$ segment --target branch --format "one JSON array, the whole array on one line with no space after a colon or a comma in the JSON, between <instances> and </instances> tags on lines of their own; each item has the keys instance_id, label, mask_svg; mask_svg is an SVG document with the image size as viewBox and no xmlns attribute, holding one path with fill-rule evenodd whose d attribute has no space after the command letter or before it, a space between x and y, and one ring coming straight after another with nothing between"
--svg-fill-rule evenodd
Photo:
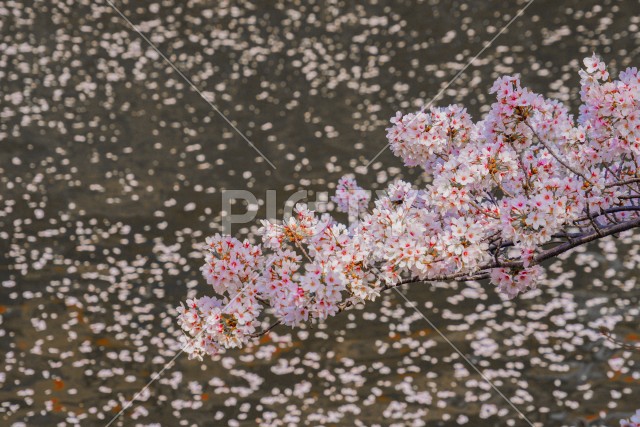
<instances>
[{"instance_id":1,"label":"branch","mask_svg":"<svg viewBox=\"0 0 640 427\"><path fill-rule=\"evenodd\" d=\"M250 335L253 338L255 338L263 336L282 323L279 319L273 323L267 328L260 331L258 331Z\"/></svg>"},{"instance_id":2,"label":"branch","mask_svg":"<svg viewBox=\"0 0 640 427\"><path fill-rule=\"evenodd\" d=\"M591 215L592 220L600 216L604 216L611 213L627 212L636 211L640 211L640 206L619 206L621 207L616 207L603 210L599 213ZM584 216L577 219L573 222L579 222L589 220L589 216Z\"/></svg>"},{"instance_id":3,"label":"branch","mask_svg":"<svg viewBox=\"0 0 640 427\"><path fill-rule=\"evenodd\" d=\"M596 231L579 236L573 237L573 241L564 243L542 252L534 257L534 263L539 264L548 259L555 257L576 247L599 239L607 236L612 235L635 228L640 227L640 217L626 222L600 228L600 235ZM508 267L517 268L523 268L523 261L511 261L509 262L502 262L501 265L493 265L484 268Z\"/></svg>"},{"instance_id":4,"label":"branch","mask_svg":"<svg viewBox=\"0 0 640 427\"><path fill-rule=\"evenodd\" d=\"M600 230L600 227L590 212L589 204L587 200L586 206L586 210L587 216L593 228L598 235L599 237L603 237Z\"/></svg>"},{"instance_id":5,"label":"branch","mask_svg":"<svg viewBox=\"0 0 640 427\"><path fill-rule=\"evenodd\" d=\"M534 257L532 264L539 264L547 260L569 251L577 247L610 235L618 234L618 233L640 227L640 218L629 221L600 228L599 233L596 231L582 235L571 234L571 241L566 242L544 251ZM489 270L502 267L511 268L524 268L523 261L506 261L496 262L495 260L490 263L483 265L474 272L460 272L447 275L436 276L424 279L414 278L406 279L393 284L388 284L381 288L381 292L403 285L434 282L443 282L450 281L461 282L476 281L488 279L490 274ZM280 319L267 328L251 335L251 337L260 337L265 335L281 323ZM342 311L350 306L350 301L348 301L339 309Z\"/></svg>"},{"instance_id":6,"label":"branch","mask_svg":"<svg viewBox=\"0 0 640 427\"><path fill-rule=\"evenodd\" d=\"M618 186L622 186L640 182L640 178L634 178L623 181L620 181L612 183L605 185L605 188L608 188Z\"/></svg>"}]
</instances>

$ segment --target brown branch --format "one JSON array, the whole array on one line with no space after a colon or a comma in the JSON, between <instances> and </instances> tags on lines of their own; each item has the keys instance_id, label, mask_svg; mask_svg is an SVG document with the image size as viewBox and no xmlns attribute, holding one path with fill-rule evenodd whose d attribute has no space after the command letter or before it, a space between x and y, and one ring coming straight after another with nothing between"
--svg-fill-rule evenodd
<instances>
[{"instance_id":1,"label":"brown branch","mask_svg":"<svg viewBox=\"0 0 640 427\"><path fill-rule=\"evenodd\" d=\"M622 207L617 207L606 209L596 214L591 215L591 218L595 219L597 217L612 213L629 212L636 211L640 211L640 206L620 206ZM575 220L574 222L579 222L589 220L589 216L584 216Z\"/></svg>"},{"instance_id":2,"label":"brown branch","mask_svg":"<svg viewBox=\"0 0 640 427\"><path fill-rule=\"evenodd\" d=\"M597 240L602 237L612 235L635 228L640 227L640 217L626 222L600 228L601 236L600 236L595 232L586 234L580 237L574 238L573 242L568 242L557 246L541 253L534 258L535 262L538 263L559 255L581 245Z\"/></svg>"},{"instance_id":3,"label":"brown branch","mask_svg":"<svg viewBox=\"0 0 640 427\"><path fill-rule=\"evenodd\" d=\"M617 186L622 186L631 184L636 183L640 183L640 178L634 178L627 180L623 181L619 181L605 185L605 188L609 188Z\"/></svg>"},{"instance_id":4,"label":"brown branch","mask_svg":"<svg viewBox=\"0 0 640 427\"><path fill-rule=\"evenodd\" d=\"M640 227L640 217L626 222L600 228L599 233L595 231L579 235L571 234L571 240L544 251L534 257L532 265L541 263L580 246L610 235L618 234L618 233ZM483 265L474 272L460 272L447 275L434 276L426 279L412 278L403 280L394 284L386 285L380 291L385 291L402 285L422 283L450 281L463 282L484 280L489 278L490 270L494 268L524 268L523 261L502 261L498 262L494 260L493 262ZM251 335L251 337L260 337L265 335L282 322L278 320L264 330L259 331ZM340 312L350 306L350 301L341 306Z\"/></svg>"},{"instance_id":5,"label":"brown branch","mask_svg":"<svg viewBox=\"0 0 640 427\"><path fill-rule=\"evenodd\" d=\"M591 215L589 206L589 202L587 200L586 206L586 210L587 216L594 230L595 230L599 237L603 237L600 230L600 226L597 223L593 216Z\"/></svg>"},{"instance_id":6,"label":"brown branch","mask_svg":"<svg viewBox=\"0 0 640 427\"><path fill-rule=\"evenodd\" d=\"M250 335L250 337L255 338L257 338L265 335L273 329L282 323L279 319L277 321L273 323L267 328L263 330L254 333Z\"/></svg>"},{"instance_id":7,"label":"brown branch","mask_svg":"<svg viewBox=\"0 0 640 427\"><path fill-rule=\"evenodd\" d=\"M572 235L572 241L566 242L544 251L534 257L532 264L539 264L546 260L557 256L574 248L610 235L617 234L621 232L640 227L640 218L622 223L600 228L600 236L597 232L587 233L580 235ZM437 281L456 281L463 282L488 278L490 269L503 267L510 268L524 268L524 261L504 261L497 263L495 261L478 268L477 272L467 273L459 273L448 275L437 276L422 280L415 278L409 279L390 285L385 286L382 290L385 290L406 284L421 283Z\"/></svg>"}]
</instances>

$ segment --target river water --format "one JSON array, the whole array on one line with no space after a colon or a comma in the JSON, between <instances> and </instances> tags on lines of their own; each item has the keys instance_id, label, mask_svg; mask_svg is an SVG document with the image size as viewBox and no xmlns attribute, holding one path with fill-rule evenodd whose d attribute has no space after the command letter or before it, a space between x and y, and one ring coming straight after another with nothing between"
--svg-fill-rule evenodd
<instances>
[{"instance_id":1,"label":"river water","mask_svg":"<svg viewBox=\"0 0 640 427\"><path fill-rule=\"evenodd\" d=\"M113 3L278 169L271 168L106 1L80 0L20 1L0 0L0 355L0 420L2 425L105 425L162 369L162 373L112 425L256 426L261 425L527 426L524 416L537 426L613 426L640 406L640 353L603 339L598 327L609 327L618 341L640 344L638 268L640 239L632 234L605 241L548 264L548 279L538 288L513 301L503 301L488 283L419 285L402 290L432 325L395 293L310 329L276 329L253 346L199 362L178 354L180 333L175 321L175 307L189 296L211 293L198 272L204 238L220 230L222 190L250 190L259 202L258 218L264 215L267 190L276 190L280 202L297 190L308 190L311 200L347 173L354 173L363 186L374 189L395 178L424 182L418 171L408 170L387 150L365 167L386 144L385 128L396 111L409 112L428 102L481 51L476 60L445 90L435 104L463 103L476 119L488 110L492 80L505 73L520 73L526 86L567 103L577 113L580 60L595 51L611 65L612 74L640 62L640 4L636 1L534 1L500 34L526 3L522 1L215 1L193 0L117 1ZM258 219L232 229L237 236L254 233ZM483 373L474 372L452 345ZM513 403L511 407L487 380Z\"/></svg>"}]
</instances>

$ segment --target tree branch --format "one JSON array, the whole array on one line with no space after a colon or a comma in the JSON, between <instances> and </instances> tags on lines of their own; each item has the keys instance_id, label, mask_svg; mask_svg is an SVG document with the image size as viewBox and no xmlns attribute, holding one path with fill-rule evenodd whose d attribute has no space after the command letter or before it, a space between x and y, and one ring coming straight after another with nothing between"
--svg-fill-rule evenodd
<instances>
[{"instance_id":1,"label":"tree branch","mask_svg":"<svg viewBox=\"0 0 640 427\"><path fill-rule=\"evenodd\" d=\"M640 211L640 206L622 206L606 209L596 214L592 214L590 217L594 219L600 216L605 216L606 214L623 212ZM579 222L589 220L589 216L584 216L577 219L573 222Z\"/></svg>"},{"instance_id":2,"label":"tree branch","mask_svg":"<svg viewBox=\"0 0 640 427\"><path fill-rule=\"evenodd\" d=\"M566 242L544 251L534 257L532 264L539 264L547 260L569 251L577 247L610 235L618 234L618 233L640 227L640 217L626 222L599 228L599 233L596 231L579 235L571 234L571 241ZM458 282L478 281L488 279L490 274L489 270L496 268L524 268L523 261L502 261L498 262L494 260L492 262L484 265L474 272L460 272L447 275L442 275L424 279L414 278L406 279L396 283L386 285L381 288L381 292L400 286L410 284L453 281ZM279 325L282 321L278 320L267 328L250 335L255 338L263 336ZM351 305L348 302L341 306L340 312Z\"/></svg>"},{"instance_id":3,"label":"tree branch","mask_svg":"<svg viewBox=\"0 0 640 427\"><path fill-rule=\"evenodd\" d=\"M635 183L639 183L640 182L640 178L633 178L623 181L619 181L605 185L605 188L608 188L618 186L623 186Z\"/></svg>"}]
</instances>

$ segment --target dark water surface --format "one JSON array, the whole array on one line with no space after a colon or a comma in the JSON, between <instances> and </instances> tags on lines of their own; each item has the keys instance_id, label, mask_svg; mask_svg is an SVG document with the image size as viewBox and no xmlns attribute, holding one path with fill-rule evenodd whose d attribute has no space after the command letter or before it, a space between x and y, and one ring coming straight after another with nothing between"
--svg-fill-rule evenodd
<instances>
[{"instance_id":1,"label":"dark water surface","mask_svg":"<svg viewBox=\"0 0 640 427\"><path fill-rule=\"evenodd\" d=\"M276 190L282 201L296 190L325 191L345 173L353 172L364 186L374 188L396 178L423 181L386 150L368 169L364 167L386 143L384 128L396 110L413 111L436 95L525 4L521 1L211 1L197 0L115 1L116 6L151 39L277 167L275 171L102 0L0 1L0 356L0 425L105 425L180 350L174 308L188 296L210 292L199 272L203 239L219 230L222 189L247 189L263 200L267 190ZM397 294L393 294L306 331L279 328L251 348L230 352L203 363L179 356L115 425L263 425L526 426L526 422ZM539 288L512 302L502 300L487 283L425 285L404 290L429 319L537 426L612 426L640 406L640 354L604 340L597 328L607 326L622 342L640 344L638 270L640 237L621 237L549 264L549 279ZM505 73L519 73L531 89L568 102L577 113L580 60L595 51L610 63L613 76L628 66L640 64L640 4L636 1L536 1L445 91L438 105L462 102L477 119L488 109L492 80ZM255 229L253 223L234 229L238 236Z\"/></svg>"}]
</instances>

